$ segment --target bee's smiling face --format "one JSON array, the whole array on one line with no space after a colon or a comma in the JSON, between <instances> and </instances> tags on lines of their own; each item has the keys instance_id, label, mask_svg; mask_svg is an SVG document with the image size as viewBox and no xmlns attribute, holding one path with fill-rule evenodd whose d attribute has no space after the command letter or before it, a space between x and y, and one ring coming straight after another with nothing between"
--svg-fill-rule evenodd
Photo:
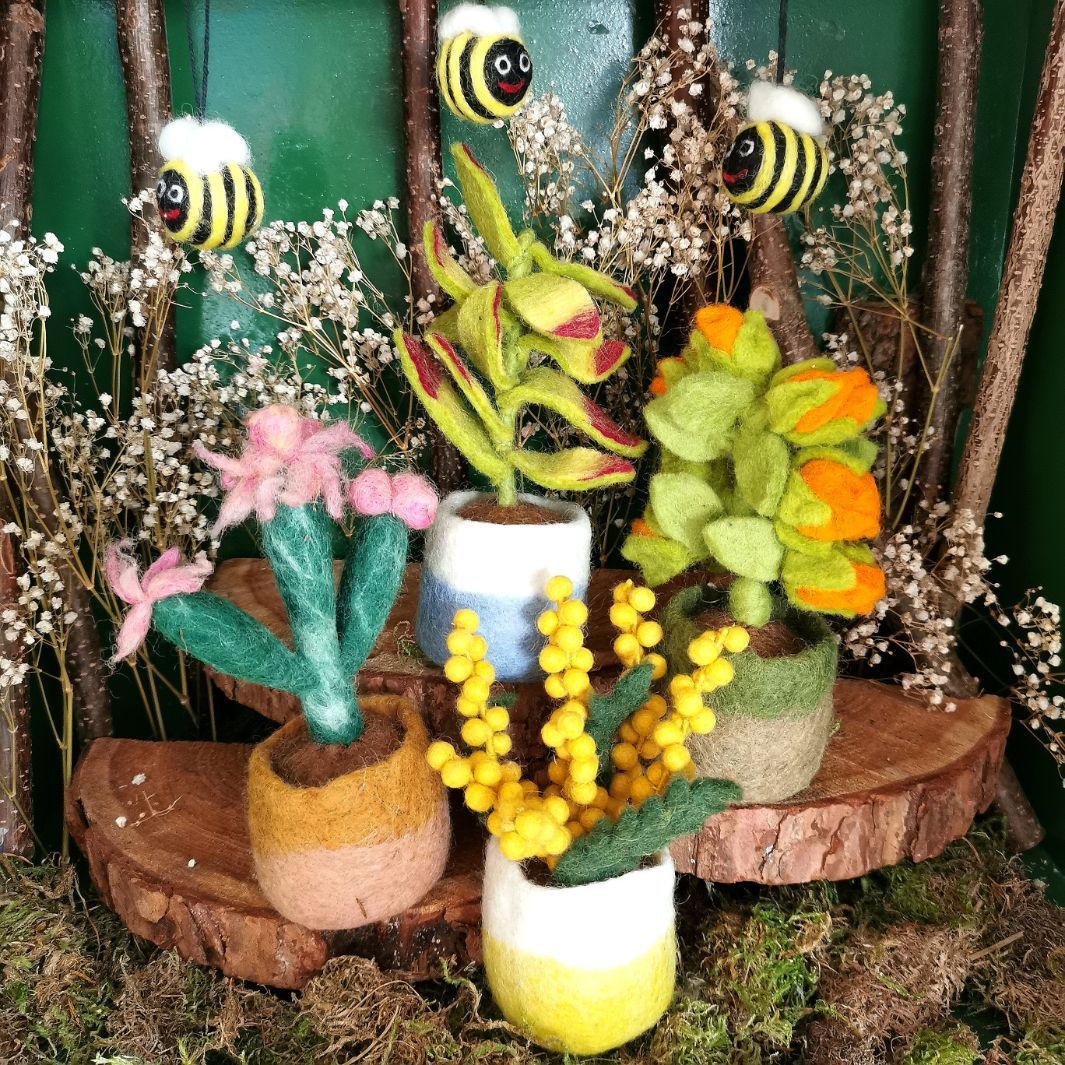
<instances>
[{"instance_id":1,"label":"bee's smiling face","mask_svg":"<svg viewBox=\"0 0 1065 1065\"><path fill-rule=\"evenodd\" d=\"M727 189L734 194L743 193L753 186L763 160L763 148L761 140L753 128L741 131L730 147L725 157L722 168L722 177Z\"/></svg>"},{"instance_id":2,"label":"bee's smiling face","mask_svg":"<svg viewBox=\"0 0 1065 1065\"><path fill-rule=\"evenodd\" d=\"M507 107L514 106L528 93L532 78L532 65L530 56L522 42L514 38L503 38L495 43L488 49L485 59L485 82L492 96Z\"/></svg>"},{"instance_id":3,"label":"bee's smiling face","mask_svg":"<svg viewBox=\"0 0 1065 1065\"><path fill-rule=\"evenodd\" d=\"M156 199L159 212L165 227L171 232L179 232L184 226L188 217L189 195L185 179L173 169L165 168L161 171L156 188Z\"/></svg>"}]
</instances>

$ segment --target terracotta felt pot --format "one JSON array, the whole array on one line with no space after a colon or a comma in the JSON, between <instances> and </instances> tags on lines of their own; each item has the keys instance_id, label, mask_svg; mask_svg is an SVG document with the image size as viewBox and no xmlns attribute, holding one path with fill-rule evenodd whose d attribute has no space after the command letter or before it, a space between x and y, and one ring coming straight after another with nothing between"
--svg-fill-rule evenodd
<instances>
[{"instance_id":1,"label":"terracotta felt pot","mask_svg":"<svg viewBox=\"0 0 1065 1065\"><path fill-rule=\"evenodd\" d=\"M439 778L426 763L427 733L421 718L409 700L389 695L361 696L362 710L394 718L404 731L399 747L386 759L340 776L319 787L297 787L283 780L274 769L272 755L279 743L304 727L302 719L291 720L253 750L248 769L248 820L256 874L262 892L283 917L313 929L347 929L382 920L406 910L424 896L442 874L449 852L450 826L447 800Z\"/></svg>"},{"instance_id":2,"label":"terracotta felt pot","mask_svg":"<svg viewBox=\"0 0 1065 1065\"><path fill-rule=\"evenodd\" d=\"M777 599L770 624L762 629L751 629L751 648L729 658L736 671L732 683L705 698L717 716L716 726L708 735L691 737L687 743L699 775L732 780L741 787L743 804L781 802L806 788L817 773L834 728L833 691L838 661L838 640L821 616L800 611ZM691 668L687 655L687 646L705 627L699 615L713 613L715 626L731 620L716 616L727 609L727 592L712 586L686 588L672 597L661 618L666 635L666 653L671 672L686 672Z\"/></svg>"},{"instance_id":3,"label":"terracotta felt pot","mask_svg":"<svg viewBox=\"0 0 1065 1065\"><path fill-rule=\"evenodd\" d=\"M654 1025L669 1006L674 992L677 955L674 906L674 867L668 852L661 852L654 864L608 880L574 887L543 886L529 881L520 863L505 858L493 837L487 847L482 904L482 938L485 970L491 992L503 1015L537 1044L554 1051L582 1055L599 1054L626 1043Z\"/></svg>"},{"instance_id":4,"label":"terracotta felt pot","mask_svg":"<svg viewBox=\"0 0 1065 1065\"><path fill-rule=\"evenodd\" d=\"M591 527L587 513L576 504L519 494L518 505L534 512L529 523L504 523L466 518L461 512L472 504L491 503L492 497L472 491L450 493L440 504L434 523L427 532L416 623L417 642L426 656L441 666L449 656L446 643L456 611L465 607L476 611L480 620L479 630L488 642L489 657L501 682L533 680L542 677L537 660L544 641L536 627L537 616L550 605L544 594L547 581L558 574L572 579L575 597L585 597L590 573ZM547 523L535 520L535 511L545 512L559 519Z\"/></svg>"}]
</instances>

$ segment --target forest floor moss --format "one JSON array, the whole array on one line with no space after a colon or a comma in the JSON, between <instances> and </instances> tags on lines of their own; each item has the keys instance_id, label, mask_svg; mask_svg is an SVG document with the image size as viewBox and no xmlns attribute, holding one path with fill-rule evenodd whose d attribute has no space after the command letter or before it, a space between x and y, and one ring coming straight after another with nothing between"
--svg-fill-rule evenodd
<instances>
[{"instance_id":1,"label":"forest floor moss","mask_svg":"<svg viewBox=\"0 0 1065 1065\"><path fill-rule=\"evenodd\" d=\"M898 866L851 882L780 889L708 886L690 877L682 880L678 898L681 968L675 1002L657 1028L629 1046L594 1061L635 1065L1065 1065L1065 912L1044 900L1042 888L1003 856L998 825L989 820L931 862ZM495 1013L477 967L435 983L413 986L358 958L336 959L298 995L277 994L197 968L132 937L65 864L29 865L10 860L0 861L0 1061L129 1065L164 1063L279 1065L362 1062L395 1065L561 1063L564 1059L532 1048Z\"/></svg>"}]
</instances>

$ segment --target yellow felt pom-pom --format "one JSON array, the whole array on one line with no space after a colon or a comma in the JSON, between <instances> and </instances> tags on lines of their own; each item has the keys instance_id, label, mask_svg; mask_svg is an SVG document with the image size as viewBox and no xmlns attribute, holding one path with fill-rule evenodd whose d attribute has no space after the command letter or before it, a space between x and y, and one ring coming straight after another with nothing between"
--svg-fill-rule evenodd
<instances>
[{"instance_id":1,"label":"yellow felt pom-pom","mask_svg":"<svg viewBox=\"0 0 1065 1065\"><path fill-rule=\"evenodd\" d=\"M627 603L633 588L633 583L630 579L615 586L612 595L614 603Z\"/></svg>"},{"instance_id":2,"label":"yellow felt pom-pom","mask_svg":"<svg viewBox=\"0 0 1065 1065\"><path fill-rule=\"evenodd\" d=\"M637 734L641 737L645 737L651 733L659 719L659 715L655 713L653 709L646 705L634 713L631 718L631 723Z\"/></svg>"},{"instance_id":3,"label":"yellow felt pom-pom","mask_svg":"<svg viewBox=\"0 0 1065 1065\"><path fill-rule=\"evenodd\" d=\"M468 631L461 629L456 629L449 634L446 643L447 648L450 654L456 656L464 656L468 651L471 639L471 635Z\"/></svg>"},{"instance_id":4,"label":"yellow felt pom-pom","mask_svg":"<svg viewBox=\"0 0 1065 1065\"><path fill-rule=\"evenodd\" d=\"M632 724L626 721L619 728L617 734L620 740L634 745L639 740L639 736Z\"/></svg>"},{"instance_id":5,"label":"yellow felt pom-pom","mask_svg":"<svg viewBox=\"0 0 1065 1065\"><path fill-rule=\"evenodd\" d=\"M492 735L492 731L488 723L478 717L467 720L462 726L461 735L464 742L471 747L481 747Z\"/></svg>"},{"instance_id":6,"label":"yellow felt pom-pom","mask_svg":"<svg viewBox=\"0 0 1065 1065\"><path fill-rule=\"evenodd\" d=\"M646 761L650 761L658 757L661 752L660 746L651 739L647 739L640 745L639 750L640 757Z\"/></svg>"},{"instance_id":7,"label":"yellow felt pom-pom","mask_svg":"<svg viewBox=\"0 0 1065 1065\"><path fill-rule=\"evenodd\" d=\"M645 655L644 662L650 664L652 668L652 680L659 680L666 675L667 667L667 663L665 657L658 653L653 652Z\"/></svg>"},{"instance_id":8,"label":"yellow felt pom-pom","mask_svg":"<svg viewBox=\"0 0 1065 1065\"><path fill-rule=\"evenodd\" d=\"M672 773L681 772L692 759L688 750L681 742L664 747L661 764Z\"/></svg>"},{"instance_id":9,"label":"yellow felt pom-pom","mask_svg":"<svg viewBox=\"0 0 1065 1065\"><path fill-rule=\"evenodd\" d=\"M551 674L561 672L568 665L568 654L559 647L553 644L549 644L541 650L538 660L541 669L546 673Z\"/></svg>"},{"instance_id":10,"label":"yellow felt pom-pom","mask_svg":"<svg viewBox=\"0 0 1065 1065\"><path fill-rule=\"evenodd\" d=\"M472 676L464 682L462 689L462 694L468 698L483 705L486 703L490 693L490 686L482 677Z\"/></svg>"},{"instance_id":11,"label":"yellow felt pom-pom","mask_svg":"<svg viewBox=\"0 0 1065 1065\"><path fill-rule=\"evenodd\" d=\"M427 747L426 758L428 763L432 769L439 772L444 764L457 757L457 753L452 744L444 741L436 741Z\"/></svg>"},{"instance_id":12,"label":"yellow felt pom-pom","mask_svg":"<svg viewBox=\"0 0 1065 1065\"><path fill-rule=\"evenodd\" d=\"M567 692L563 684L562 675L556 674L546 676L543 684L546 694L553 699L563 699L567 697Z\"/></svg>"},{"instance_id":13,"label":"yellow felt pom-pom","mask_svg":"<svg viewBox=\"0 0 1065 1065\"><path fill-rule=\"evenodd\" d=\"M571 666L586 673L590 672L594 664L594 657L592 651L586 647L582 647L573 653L571 660Z\"/></svg>"},{"instance_id":14,"label":"yellow felt pom-pom","mask_svg":"<svg viewBox=\"0 0 1065 1065\"><path fill-rule=\"evenodd\" d=\"M642 775L632 781L629 798L635 803L640 803L649 797L654 791L654 786L646 776Z\"/></svg>"},{"instance_id":15,"label":"yellow felt pom-pom","mask_svg":"<svg viewBox=\"0 0 1065 1065\"><path fill-rule=\"evenodd\" d=\"M568 794L572 797L574 801L582 805L588 805L592 803L596 797L597 789L594 781L582 782L571 781L570 780L567 785Z\"/></svg>"},{"instance_id":16,"label":"yellow felt pom-pom","mask_svg":"<svg viewBox=\"0 0 1065 1065\"><path fill-rule=\"evenodd\" d=\"M637 764L638 758L638 753L636 748L632 743L624 742L615 745L611 752L611 758L613 763L618 769L625 770L631 769Z\"/></svg>"},{"instance_id":17,"label":"yellow felt pom-pom","mask_svg":"<svg viewBox=\"0 0 1065 1065\"><path fill-rule=\"evenodd\" d=\"M660 789L665 780L669 775L669 771L661 761L657 761L647 767L646 774L647 779L656 790Z\"/></svg>"},{"instance_id":18,"label":"yellow felt pom-pom","mask_svg":"<svg viewBox=\"0 0 1065 1065\"><path fill-rule=\"evenodd\" d=\"M525 794L520 781L516 780L508 780L499 787L498 792L500 802L519 802L523 799Z\"/></svg>"},{"instance_id":19,"label":"yellow felt pom-pom","mask_svg":"<svg viewBox=\"0 0 1065 1065\"><path fill-rule=\"evenodd\" d=\"M548 766L547 770L549 779L556 785L562 785L568 776L568 768L565 763L553 760Z\"/></svg>"},{"instance_id":20,"label":"yellow felt pom-pom","mask_svg":"<svg viewBox=\"0 0 1065 1065\"><path fill-rule=\"evenodd\" d=\"M569 770L569 778L576 783L580 784L588 782L594 782L598 772L598 759L593 758L576 758L572 760Z\"/></svg>"},{"instance_id":21,"label":"yellow felt pom-pom","mask_svg":"<svg viewBox=\"0 0 1065 1065\"><path fill-rule=\"evenodd\" d=\"M508 727L510 719L509 713L505 707L499 706L495 706L486 710L483 715L484 720L494 732L500 732Z\"/></svg>"},{"instance_id":22,"label":"yellow felt pom-pom","mask_svg":"<svg viewBox=\"0 0 1065 1065\"><path fill-rule=\"evenodd\" d=\"M565 710L559 714L557 725L564 739L571 740L581 735L584 729L584 719L582 715L572 710Z\"/></svg>"},{"instance_id":23,"label":"yellow felt pom-pom","mask_svg":"<svg viewBox=\"0 0 1065 1065\"><path fill-rule=\"evenodd\" d=\"M586 831L590 831L600 819L606 816L603 810L593 806L587 808L580 813L579 820L582 826Z\"/></svg>"},{"instance_id":24,"label":"yellow felt pom-pom","mask_svg":"<svg viewBox=\"0 0 1065 1065\"><path fill-rule=\"evenodd\" d=\"M656 597L653 591L648 587L637 586L631 590L628 601L632 607L640 613L645 614L653 610L656 602Z\"/></svg>"},{"instance_id":25,"label":"yellow felt pom-pom","mask_svg":"<svg viewBox=\"0 0 1065 1065\"><path fill-rule=\"evenodd\" d=\"M504 832L500 840L500 849L504 856L511 860L522 861L527 855L526 844L522 837L515 831Z\"/></svg>"},{"instance_id":26,"label":"yellow felt pom-pom","mask_svg":"<svg viewBox=\"0 0 1065 1065\"><path fill-rule=\"evenodd\" d=\"M483 680L490 685L495 681L496 674L493 666L489 661L481 660L474 663L474 675Z\"/></svg>"},{"instance_id":27,"label":"yellow felt pom-pom","mask_svg":"<svg viewBox=\"0 0 1065 1065\"><path fill-rule=\"evenodd\" d=\"M654 621L644 621L637 627L635 635L640 645L645 648L650 648L655 646L660 643L663 637L663 631L661 625Z\"/></svg>"},{"instance_id":28,"label":"yellow felt pom-pom","mask_svg":"<svg viewBox=\"0 0 1065 1065\"><path fill-rule=\"evenodd\" d=\"M494 735L488 742L486 746L494 755L501 756L505 756L512 750L513 742L511 737L505 731Z\"/></svg>"},{"instance_id":29,"label":"yellow felt pom-pom","mask_svg":"<svg viewBox=\"0 0 1065 1065\"><path fill-rule=\"evenodd\" d=\"M682 716L686 718L691 718L700 713L703 708L703 703L701 695L695 691L687 691L675 699L674 705L677 712Z\"/></svg>"},{"instance_id":30,"label":"yellow felt pom-pom","mask_svg":"<svg viewBox=\"0 0 1065 1065\"><path fill-rule=\"evenodd\" d=\"M583 645L584 636L580 628L574 626L562 625L556 631L553 637L554 644L570 655Z\"/></svg>"},{"instance_id":31,"label":"yellow felt pom-pom","mask_svg":"<svg viewBox=\"0 0 1065 1065\"><path fill-rule=\"evenodd\" d=\"M544 810L557 824L563 825L568 821L570 812L569 805L565 799L558 795L548 796L544 801Z\"/></svg>"},{"instance_id":32,"label":"yellow felt pom-pom","mask_svg":"<svg viewBox=\"0 0 1065 1065\"><path fill-rule=\"evenodd\" d=\"M455 629L465 630L472 633L478 628L479 622L478 616L473 610L467 609L461 609L454 615L453 625Z\"/></svg>"},{"instance_id":33,"label":"yellow felt pom-pom","mask_svg":"<svg viewBox=\"0 0 1065 1065\"><path fill-rule=\"evenodd\" d=\"M476 662L484 659L487 654L487 640L482 636L478 635L474 635L471 639L470 647L468 653L470 658Z\"/></svg>"},{"instance_id":34,"label":"yellow felt pom-pom","mask_svg":"<svg viewBox=\"0 0 1065 1065\"><path fill-rule=\"evenodd\" d=\"M444 785L449 788L464 788L471 780L471 770L467 760L459 758L453 758L442 765L440 772L441 779Z\"/></svg>"},{"instance_id":35,"label":"yellow felt pom-pom","mask_svg":"<svg viewBox=\"0 0 1065 1065\"><path fill-rule=\"evenodd\" d=\"M738 626L733 626L728 628L724 635L723 641L725 649L731 653L738 653L746 650L749 645L750 637L746 629Z\"/></svg>"},{"instance_id":36,"label":"yellow felt pom-pom","mask_svg":"<svg viewBox=\"0 0 1065 1065\"><path fill-rule=\"evenodd\" d=\"M572 581L567 577L561 575L553 577L547 582L546 589L547 598L557 603L569 598L573 593L574 589Z\"/></svg>"},{"instance_id":37,"label":"yellow felt pom-pom","mask_svg":"<svg viewBox=\"0 0 1065 1065\"><path fill-rule=\"evenodd\" d=\"M506 830L506 823L497 809L489 814L486 821L486 827L491 834L498 837Z\"/></svg>"},{"instance_id":38,"label":"yellow felt pom-pom","mask_svg":"<svg viewBox=\"0 0 1065 1065\"><path fill-rule=\"evenodd\" d=\"M690 676L683 674L678 674L671 678L669 685L669 690L674 699L686 692L695 690L695 683Z\"/></svg>"},{"instance_id":39,"label":"yellow felt pom-pom","mask_svg":"<svg viewBox=\"0 0 1065 1065\"><path fill-rule=\"evenodd\" d=\"M684 734L681 728L671 721L663 721L656 726L653 733L653 738L656 743L663 747L668 747L671 745L684 743Z\"/></svg>"},{"instance_id":40,"label":"yellow felt pom-pom","mask_svg":"<svg viewBox=\"0 0 1065 1065\"><path fill-rule=\"evenodd\" d=\"M691 641L687 650L690 661L697 666L705 666L719 657L720 652L719 643L708 633Z\"/></svg>"},{"instance_id":41,"label":"yellow felt pom-pom","mask_svg":"<svg viewBox=\"0 0 1065 1065\"><path fill-rule=\"evenodd\" d=\"M619 661L625 665L631 665L639 661L641 654L641 648L636 636L629 633L623 633L616 638L613 643L613 650Z\"/></svg>"},{"instance_id":42,"label":"yellow felt pom-pom","mask_svg":"<svg viewBox=\"0 0 1065 1065\"><path fill-rule=\"evenodd\" d=\"M475 813L486 813L491 810L495 800L495 792L485 785L474 781L466 786L464 798L466 806Z\"/></svg>"},{"instance_id":43,"label":"yellow felt pom-pom","mask_svg":"<svg viewBox=\"0 0 1065 1065\"><path fill-rule=\"evenodd\" d=\"M539 811L533 810L524 810L515 817L515 829L522 838L529 841L536 841L541 834L545 820L551 820ZM553 829L553 823L549 827Z\"/></svg>"},{"instance_id":44,"label":"yellow felt pom-pom","mask_svg":"<svg viewBox=\"0 0 1065 1065\"><path fill-rule=\"evenodd\" d=\"M628 798L631 790L632 779L626 773L616 773L610 782L609 791L610 796L616 800L622 801Z\"/></svg>"},{"instance_id":45,"label":"yellow felt pom-pom","mask_svg":"<svg viewBox=\"0 0 1065 1065\"><path fill-rule=\"evenodd\" d=\"M543 725L541 732L541 738L544 744L549 748L557 748L565 739L558 727L551 719Z\"/></svg>"},{"instance_id":46,"label":"yellow felt pom-pom","mask_svg":"<svg viewBox=\"0 0 1065 1065\"><path fill-rule=\"evenodd\" d=\"M515 783L520 780L522 771L521 766L516 762L512 761L508 761L501 764L504 782L511 783Z\"/></svg>"},{"instance_id":47,"label":"yellow felt pom-pom","mask_svg":"<svg viewBox=\"0 0 1065 1065\"><path fill-rule=\"evenodd\" d=\"M473 673L473 663L466 657L454 656L447 659L444 666L444 673L448 680L453 683L460 684L467 680Z\"/></svg>"},{"instance_id":48,"label":"yellow felt pom-pom","mask_svg":"<svg viewBox=\"0 0 1065 1065\"><path fill-rule=\"evenodd\" d=\"M728 684L733 680L735 673L734 666L726 659L720 658L707 667L713 682L718 687L722 687Z\"/></svg>"},{"instance_id":49,"label":"yellow felt pom-pom","mask_svg":"<svg viewBox=\"0 0 1065 1065\"><path fill-rule=\"evenodd\" d=\"M588 735L583 733L569 741L567 745L570 756L575 759L586 758L595 758L597 753L594 739Z\"/></svg>"},{"instance_id":50,"label":"yellow felt pom-pom","mask_svg":"<svg viewBox=\"0 0 1065 1065\"><path fill-rule=\"evenodd\" d=\"M569 668L562 674L561 683L567 695L576 698L585 694L590 686L588 675L584 670Z\"/></svg>"},{"instance_id":51,"label":"yellow felt pom-pom","mask_svg":"<svg viewBox=\"0 0 1065 1065\"><path fill-rule=\"evenodd\" d=\"M460 716L467 718L474 717L480 714L483 704L460 695L456 701L456 709Z\"/></svg>"},{"instance_id":52,"label":"yellow felt pom-pom","mask_svg":"<svg viewBox=\"0 0 1065 1065\"><path fill-rule=\"evenodd\" d=\"M712 731L716 725L716 716L712 708L704 707L700 712L690 719L689 724L692 731L699 735L704 735Z\"/></svg>"},{"instance_id":53,"label":"yellow felt pom-pom","mask_svg":"<svg viewBox=\"0 0 1065 1065\"><path fill-rule=\"evenodd\" d=\"M572 841L572 836L568 829L563 826L558 826L544 845L546 851L548 856L558 856L564 853L569 847Z\"/></svg>"},{"instance_id":54,"label":"yellow felt pom-pom","mask_svg":"<svg viewBox=\"0 0 1065 1065\"><path fill-rule=\"evenodd\" d=\"M639 613L628 603L616 603L610 607L609 618L612 625L621 631L626 632L634 628L640 622Z\"/></svg>"},{"instance_id":55,"label":"yellow felt pom-pom","mask_svg":"<svg viewBox=\"0 0 1065 1065\"><path fill-rule=\"evenodd\" d=\"M550 637L556 631L559 625L559 615L553 610L546 610L538 616L537 623L538 630L543 636Z\"/></svg>"},{"instance_id":56,"label":"yellow felt pom-pom","mask_svg":"<svg viewBox=\"0 0 1065 1065\"><path fill-rule=\"evenodd\" d=\"M486 757L473 766L473 777L476 782L490 788L497 788L502 781L502 769L496 760Z\"/></svg>"},{"instance_id":57,"label":"yellow felt pom-pom","mask_svg":"<svg viewBox=\"0 0 1065 1065\"><path fill-rule=\"evenodd\" d=\"M606 788L597 785L597 791L596 796L592 803L596 808L605 810L609 803L609 794Z\"/></svg>"},{"instance_id":58,"label":"yellow felt pom-pom","mask_svg":"<svg viewBox=\"0 0 1065 1065\"><path fill-rule=\"evenodd\" d=\"M570 599L560 605L558 611L558 617L561 623L568 626L580 627L588 620L588 608L583 602L577 599Z\"/></svg>"}]
</instances>

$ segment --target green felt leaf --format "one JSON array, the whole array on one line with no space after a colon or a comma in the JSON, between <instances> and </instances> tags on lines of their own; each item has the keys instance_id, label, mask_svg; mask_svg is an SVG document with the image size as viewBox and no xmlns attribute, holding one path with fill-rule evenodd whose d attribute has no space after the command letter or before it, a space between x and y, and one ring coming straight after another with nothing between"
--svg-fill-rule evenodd
<instances>
[{"instance_id":1,"label":"green felt leaf","mask_svg":"<svg viewBox=\"0 0 1065 1065\"><path fill-rule=\"evenodd\" d=\"M832 518L832 507L813 493L797 470L789 475L786 490L782 499L778 516L779 521L793 527L808 526L820 526Z\"/></svg>"},{"instance_id":2,"label":"green felt leaf","mask_svg":"<svg viewBox=\"0 0 1065 1065\"><path fill-rule=\"evenodd\" d=\"M649 697L653 668L649 663L644 663L625 672L616 682L610 692L605 694L593 693L588 700L588 715L585 730L595 741L600 763L599 774L600 778L611 769L610 752L617 730L630 714L643 705Z\"/></svg>"},{"instance_id":3,"label":"green felt leaf","mask_svg":"<svg viewBox=\"0 0 1065 1065\"><path fill-rule=\"evenodd\" d=\"M362 518L350 539L337 594L337 628L345 671L353 679L362 666L381 633L397 597L407 561L408 531L401 519L385 514Z\"/></svg>"},{"instance_id":4,"label":"green felt leaf","mask_svg":"<svg viewBox=\"0 0 1065 1065\"><path fill-rule=\"evenodd\" d=\"M430 333L425 336L425 342L437 359L449 372L453 380L484 426L489 437L497 448L505 449L514 438L509 426L500 416L483 386L467 365L455 347L445 338Z\"/></svg>"},{"instance_id":5,"label":"green felt leaf","mask_svg":"<svg viewBox=\"0 0 1065 1065\"><path fill-rule=\"evenodd\" d=\"M452 155L455 163L458 182L467 211L479 235L483 238L490 253L504 268L521 254L522 248L508 218L494 180L475 158L469 148L463 142L452 145Z\"/></svg>"},{"instance_id":6,"label":"green felt leaf","mask_svg":"<svg viewBox=\"0 0 1065 1065\"><path fill-rule=\"evenodd\" d=\"M852 587L854 580L854 572L846 555L839 544L835 544L830 551L820 555L787 550L782 568L781 577L786 589L793 589L797 587L808 587L829 590L842 590Z\"/></svg>"},{"instance_id":7,"label":"green felt leaf","mask_svg":"<svg viewBox=\"0 0 1065 1065\"><path fill-rule=\"evenodd\" d=\"M790 465L790 450L784 440L776 434L750 429L745 426L736 436L732 451L737 491L758 514L770 518L775 514L788 480Z\"/></svg>"},{"instance_id":8,"label":"green felt leaf","mask_svg":"<svg viewBox=\"0 0 1065 1065\"><path fill-rule=\"evenodd\" d=\"M630 457L638 457L647 449L647 442L624 430L598 405L586 397L578 386L569 378L547 367L538 367L526 373L518 386L501 395L498 400L500 413L513 424L520 410L527 406L540 406L555 412L594 441L612 452Z\"/></svg>"},{"instance_id":9,"label":"green felt leaf","mask_svg":"<svg viewBox=\"0 0 1065 1065\"><path fill-rule=\"evenodd\" d=\"M704 548L703 530L707 523L722 514L723 506L718 494L706 481L687 473L662 473L653 475L649 484L649 498L654 515L664 534L682 544L693 553L700 553Z\"/></svg>"},{"instance_id":10,"label":"green felt leaf","mask_svg":"<svg viewBox=\"0 0 1065 1065\"><path fill-rule=\"evenodd\" d=\"M423 228L423 247L427 263L434 280L447 295L460 304L477 289L477 284L450 253L442 227L436 221L427 221Z\"/></svg>"},{"instance_id":11,"label":"green felt leaf","mask_svg":"<svg viewBox=\"0 0 1065 1065\"><path fill-rule=\"evenodd\" d=\"M699 556L679 542L662 536L645 536L630 534L622 544L621 553L624 558L639 568L648 585L654 587L664 583L686 570L705 554L705 547Z\"/></svg>"},{"instance_id":12,"label":"green felt leaf","mask_svg":"<svg viewBox=\"0 0 1065 1065\"><path fill-rule=\"evenodd\" d=\"M508 306L530 329L549 338L600 343L601 338L601 320L595 304L587 290L578 282L562 276L539 273L506 281L502 287Z\"/></svg>"},{"instance_id":13,"label":"green felt leaf","mask_svg":"<svg viewBox=\"0 0 1065 1065\"><path fill-rule=\"evenodd\" d=\"M826 459L842 463L856 473L863 474L870 471L880 450L876 442L864 437L857 437L832 446L818 446L802 448L795 454L794 465L797 469L807 462L816 459Z\"/></svg>"},{"instance_id":14,"label":"green felt leaf","mask_svg":"<svg viewBox=\"0 0 1065 1065\"><path fill-rule=\"evenodd\" d=\"M780 541L788 550L797 551L805 554L822 555L830 553L833 549L833 541L827 541L815 540L805 536L792 527L777 518L774 523L775 530Z\"/></svg>"},{"instance_id":15,"label":"green felt leaf","mask_svg":"<svg viewBox=\"0 0 1065 1065\"><path fill-rule=\"evenodd\" d=\"M539 242L534 242L529 249L534 262L542 271L563 276L578 282L594 296L605 299L629 311L635 309L637 303L635 294L631 288L615 281L607 275L583 264L571 262L561 262L554 257L546 246Z\"/></svg>"},{"instance_id":16,"label":"green felt leaf","mask_svg":"<svg viewBox=\"0 0 1065 1065\"><path fill-rule=\"evenodd\" d=\"M461 343L459 328L459 320L460 304L455 304L446 310L435 316L425 327L425 332L443 336L454 344Z\"/></svg>"},{"instance_id":17,"label":"green felt leaf","mask_svg":"<svg viewBox=\"0 0 1065 1065\"><path fill-rule=\"evenodd\" d=\"M497 485L508 481L511 475L508 464L496 449L483 424L474 415L443 374L438 363L427 346L415 337L397 330L394 338L403 371L430 418L476 469Z\"/></svg>"},{"instance_id":18,"label":"green felt leaf","mask_svg":"<svg viewBox=\"0 0 1065 1065\"><path fill-rule=\"evenodd\" d=\"M747 310L744 315L744 321L736 337L731 358L735 372L754 381L762 388L770 376L779 370L781 359L779 348L763 315L755 310Z\"/></svg>"},{"instance_id":19,"label":"green felt leaf","mask_svg":"<svg viewBox=\"0 0 1065 1065\"><path fill-rule=\"evenodd\" d=\"M556 884L567 886L599 882L638 868L644 859L669 845L673 840L698 831L708 818L723 811L728 805L740 799L740 790L734 782L704 778L689 782L683 778L675 778L664 794L649 797L639 810L629 806L616 822L603 817L588 834L577 839L559 860L552 877Z\"/></svg>"},{"instance_id":20,"label":"green felt leaf","mask_svg":"<svg viewBox=\"0 0 1065 1065\"><path fill-rule=\"evenodd\" d=\"M776 535L772 522L762 517L735 517L729 516L715 520L705 527L704 537L712 555L725 568L738 576L766 582L773 581L778 577L784 550Z\"/></svg>"},{"instance_id":21,"label":"green felt leaf","mask_svg":"<svg viewBox=\"0 0 1065 1065\"><path fill-rule=\"evenodd\" d=\"M166 598L155 603L152 610L152 625L172 644L217 672L252 683L299 695L314 685L315 679L312 667L260 623L226 599L207 591Z\"/></svg>"},{"instance_id":22,"label":"green felt leaf","mask_svg":"<svg viewBox=\"0 0 1065 1065\"><path fill-rule=\"evenodd\" d=\"M768 586L763 582L741 577L734 580L729 587L729 601L730 611L738 623L749 627L761 627L769 622L772 612L772 595Z\"/></svg>"},{"instance_id":23,"label":"green felt leaf","mask_svg":"<svg viewBox=\"0 0 1065 1065\"><path fill-rule=\"evenodd\" d=\"M519 381L518 368L513 358L507 358L508 351L504 343L504 326L502 308L502 286L497 282L491 282L475 290L464 303L458 313L458 325L461 344L475 367L486 376L496 390L512 388ZM509 352L515 352L512 345Z\"/></svg>"},{"instance_id":24,"label":"green felt leaf","mask_svg":"<svg viewBox=\"0 0 1065 1065\"><path fill-rule=\"evenodd\" d=\"M510 452L508 456L513 466L526 477L542 487L556 491L580 491L631 481L635 475L635 468L627 459L584 447L576 447L548 453L519 449Z\"/></svg>"},{"instance_id":25,"label":"green felt leaf","mask_svg":"<svg viewBox=\"0 0 1065 1065\"><path fill-rule=\"evenodd\" d=\"M706 371L689 375L678 382L663 395L650 402L645 409L645 418L651 431L664 447L685 459L698 462L712 460L723 454L731 443L737 420L754 399L754 387L750 381L719 372Z\"/></svg>"},{"instance_id":26,"label":"green felt leaf","mask_svg":"<svg viewBox=\"0 0 1065 1065\"><path fill-rule=\"evenodd\" d=\"M623 342L615 340L596 340L588 341L554 338L534 333L525 333L519 337L517 343L527 356L533 352L540 352L549 356L561 369L564 373L583 384L597 383L609 377L627 361L631 354L631 348Z\"/></svg>"}]
</instances>

